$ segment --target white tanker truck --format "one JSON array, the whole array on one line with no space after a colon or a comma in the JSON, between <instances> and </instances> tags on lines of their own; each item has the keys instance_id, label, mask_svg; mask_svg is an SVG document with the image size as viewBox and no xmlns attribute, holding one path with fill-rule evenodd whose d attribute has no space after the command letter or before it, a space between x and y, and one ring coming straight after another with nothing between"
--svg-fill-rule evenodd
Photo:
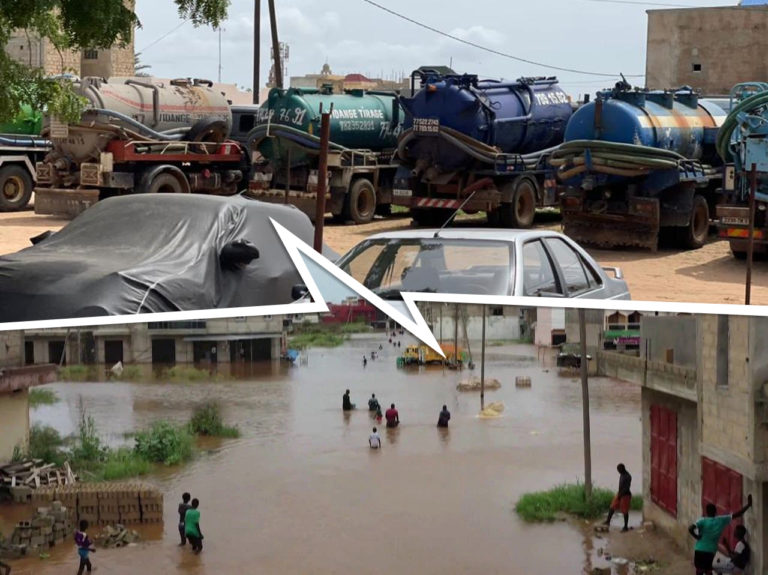
<instances>
[{"instance_id":1,"label":"white tanker truck","mask_svg":"<svg viewBox=\"0 0 768 575\"><path fill-rule=\"evenodd\" d=\"M186 193L193 192L226 195L235 194L248 168L248 157L241 144L228 139L232 125L232 111L224 94L215 91L210 81L181 79L166 83L148 78L111 78L108 82L100 78L87 77L75 82L75 90L87 99L89 104L79 123L67 125L48 119L42 133L53 143L53 149L36 166L35 213L73 217L100 199L114 195L130 193Z\"/></svg>"}]
</instances>

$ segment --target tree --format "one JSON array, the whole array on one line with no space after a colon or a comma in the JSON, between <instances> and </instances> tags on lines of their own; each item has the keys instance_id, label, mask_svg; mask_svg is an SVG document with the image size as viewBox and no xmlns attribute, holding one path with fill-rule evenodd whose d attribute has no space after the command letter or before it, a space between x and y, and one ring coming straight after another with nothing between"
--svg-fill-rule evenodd
<instances>
[{"instance_id":1,"label":"tree","mask_svg":"<svg viewBox=\"0 0 768 575\"><path fill-rule=\"evenodd\" d=\"M0 45L6 46L14 30L23 29L33 36L46 37L57 51L108 48L116 44L123 45L130 40L134 27L140 27L141 23L133 10L133 3L120 0L3 0L0 4ZM85 104L84 100L75 94L70 83L56 78L47 78L41 69L27 67L15 61L4 50L0 50L0 122L14 118L23 102L39 109L44 109L63 120L73 122L78 120ZM216 29L226 17L230 0L175 0L180 18L191 20L194 26L209 25Z\"/></svg>"},{"instance_id":2,"label":"tree","mask_svg":"<svg viewBox=\"0 0 768 575\"><path fill-rule=\"evenodd\" d=\"M141 62L141 53L139 52L134 55L134 75L138 77L147 77L151 75L146 71L152 68L150 64L145 64Z\"/></svg>"}]
</instances>

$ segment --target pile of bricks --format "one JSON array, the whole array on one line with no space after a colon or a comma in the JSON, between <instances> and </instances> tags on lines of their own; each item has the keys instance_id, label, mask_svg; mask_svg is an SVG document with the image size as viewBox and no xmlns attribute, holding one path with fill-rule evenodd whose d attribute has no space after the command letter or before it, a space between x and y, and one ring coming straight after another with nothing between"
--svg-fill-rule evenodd
<instances>
[{"instance_id":1,"label":"pile of bricks","mask_svg":"<svg viewBox=\"0 0 768 575\"><path fill-rule=\"evenodd\" d=\"M49 507L42 507L38 509L34 518L30 521L21 521L15 528L10 538L4 545L0 546L0 557L13 559L26 555L32 555L50 547L61 544L71 537L74 531L74 520L73 513L59 501L52 501Z\"/></svg>"},{"instance_id":2,"label":"pile of bricks","mask_svg":"<svg viewBox=\"0 0 768 575\"><path fill-rule=\"evenodd\" d=\"M31 493L30 501L34 507L49 505L52 500L58 500L71 509L75 510L77 521L85 519L92 525L106 525L162 522L163 516L163 495L154 486L138 482L106 482L104 483L83 483L58 487L39 488Z\"/></svg>"}]
</instances>

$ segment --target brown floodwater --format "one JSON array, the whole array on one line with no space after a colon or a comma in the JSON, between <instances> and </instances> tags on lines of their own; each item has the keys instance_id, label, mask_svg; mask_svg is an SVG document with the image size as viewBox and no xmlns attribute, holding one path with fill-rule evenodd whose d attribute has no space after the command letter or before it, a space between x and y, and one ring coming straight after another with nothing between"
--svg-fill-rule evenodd
<instances>
[{"instance_id":1,"label":"brown floodwater","mask_svg":"<svg viewBox=\"0 0 768 575\"><path fill-rule=\"evenodd\" d=\"M185 421L196 405L214 398L221 402L226 421L241 427L241 438L206 442L193 462L148 477L165 493L165 521L162 528L140 529L145 539L134 547L98 551L92 559L101 574L314 573L328 574L387 573L496 573L555 574L591 571L595 554L590 534L568 522L540 525L526 525L514 514L514 503L524 493L583 478L581 387L574 375L561 376L555 368L541 365L533 346L515 344L487 349L486 376L501 381L501 389L486 392L486 402L504 401L505 411L498 419L479 419L479 393L456 391L458 381L481 370L457 372L438 368L396 369L397 352L382 335L353 339L337 349L309 351L307 365L266 364L241 379L215 382L59 383L51 385L62 401L32 410L31 421L52 425L65 435L74 432L83 405L110 444L129 442L125 435L161 418ZM640 387L606 378L590 379L593 475L595 484L615 488L617 462L624 462L634 476L633 492L641 492ZM178 545L176 507L184 490L199 498L205 549L199 556ZM372 424L365 402L375 392L384 407L396 402L402 424L395 430L383 430L383 450L371 451L366 443ZM14 573L52 574L76 570L77 558L73 545L54 548L49 559L16 561ZM436 419L443 403L453 412L449 430L436 429ZM1 508L3 531L23 513L18 509ZM360 410L341 412L342 394L347 387ZM383 342L380 358L363 367L361 358ZM517 375L531 376L532 388L518 390L513 383Z\"/></svg>"}]
</instances>

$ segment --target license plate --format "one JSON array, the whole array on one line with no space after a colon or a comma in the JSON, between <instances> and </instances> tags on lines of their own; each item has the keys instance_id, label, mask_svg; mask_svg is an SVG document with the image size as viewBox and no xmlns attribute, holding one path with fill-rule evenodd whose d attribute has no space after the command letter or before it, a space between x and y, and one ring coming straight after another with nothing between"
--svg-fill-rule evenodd
<instances>
[{"instance_id":1,"label":"license plate","mask_svg":"<svg viewBox=\"0 0 768 575\"><path fill-rule=\"evenodd\" d=\"M394 196L403 197L411 197L412 195L412 190L408 189L393 189L393 194Z\"/></svg>"},{"instance_id":2,"label":"license plate","mask_svg":"<svg viewBox=\"0 0 768 575\"><path fill-rule=\"evenodd\" d=\"M439 130L439 119L435 118L414 118L413 123L413 130L416 134L437 136Z\"/></svg>"},{"instance_id":3,"label":"license plate","mask_svg":"<svg viewBox=\"0 0 768 575\"><path fill-rule=\"evenodd\" d=\"M735 217L729 216L720 217L723 224L740 225L749 225L749 221L748 218Z\"/></svg>"}]
</instances>

